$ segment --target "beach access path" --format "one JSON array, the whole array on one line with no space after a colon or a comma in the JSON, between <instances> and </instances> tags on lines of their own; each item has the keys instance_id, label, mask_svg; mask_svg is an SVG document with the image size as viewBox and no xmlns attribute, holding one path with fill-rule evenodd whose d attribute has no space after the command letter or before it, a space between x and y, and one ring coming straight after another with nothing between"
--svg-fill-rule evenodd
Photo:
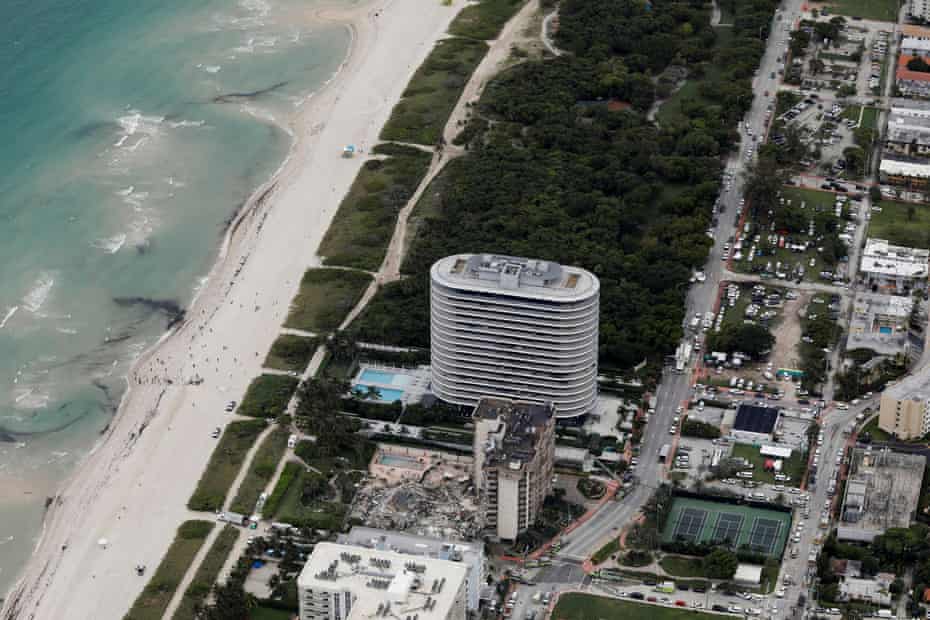
<instances>
[{"instance_id":1,"label":"beach access path","mask_svg":"<svg viewBox=\"0 0 930 620\"><path fill-rule=\"evenodd\" d=\"M273 181L262 188L232 225L208 281L179 328L139 359L129 378L130 388L106 434L51 503L41 540L22 577L6 599L0 618L11 620L60 618L97 620L122 617L147 581L135 574L135 565L157 566L188 513L185 506L213 450L212 428L229 422L223 407L228 400L240 400L251 380L260 373L263 356L277 336L304 270L317 264L316 249L364 159L340 157L346 143L366 149L377 142L379 132L412 75L465 2L454 0L451 5L419 0L380 0L347 10L333 8L308 12L307 20L338 20L349 24L353 34L352 50L337 76L301 108L292 128L297 142L288 161ZM103 537L109 541L105 547L96 543Z\"/></svg>"}]
</instances>

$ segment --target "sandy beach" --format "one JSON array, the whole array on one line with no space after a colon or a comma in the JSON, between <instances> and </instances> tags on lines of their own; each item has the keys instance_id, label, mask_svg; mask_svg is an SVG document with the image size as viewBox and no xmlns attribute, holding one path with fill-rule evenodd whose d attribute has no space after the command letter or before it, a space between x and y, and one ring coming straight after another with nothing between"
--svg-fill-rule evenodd
<instances>
[{"instance_id":1,"label":"sandy beach","mask_svg":"<svg viewBox=\"0 0 930 620\"><path fill-rule=\"evenodd\" d=\"M271 182L259 190L231 227L209 279L179 328L139 358L128 378L129 387L116 416L97 445L76 470L48 510L40 543L14 589L9 593L0 617L10 620L66 618L70 620L122 618L149 578L137 576L134 567L142 563L154 570L184 519L204 517L184 507L216 444L209 432L231 420L223 405L231 400L240 400L277 335L304 269L317 263L316 250L337 209L406 84L463 4L460 0L447 7L437 0L377 0L355 8L316 11L315 18L341 21L353 30L353 42L349 56L333 80L301 107L291 127L296 140L290 158ZM364 154L351 160L340 156L345 144L355 144Z\"/></svg>"}]
</instances>

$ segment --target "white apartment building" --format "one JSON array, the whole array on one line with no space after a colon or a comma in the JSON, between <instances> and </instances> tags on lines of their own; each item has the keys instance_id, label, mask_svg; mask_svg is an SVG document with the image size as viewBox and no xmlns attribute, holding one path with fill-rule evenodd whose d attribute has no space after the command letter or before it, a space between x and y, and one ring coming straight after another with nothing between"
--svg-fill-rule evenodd
<instances>
[{"instance_id":1,"label":"white apartment building","mask_svg":"<svg viewBox=\"0 0 930 620\"><path fill-rule=\"evenodd\" d=\"M886 292L905 294L918 289L922 290L926 288L928 275L928 263L930 263L930 250L889 245L887 240L868 238L863 252L859 276L867 286Z\"/></svg>"},{"instance_id":2,"label":"white apartment building","mask_svg":"<svg viewBox=\"0 0 930 620\"><path fill-rule=\"evenodd\" d=\"M908 16L919 20L930 21L930 0L907 0L907 14Z\"/></svg>"},{"instance_id":3,"label":"white apartment building","mask_svg":"<svg viewBox=\"0 0 930 620\"><path fill-rule=\"evenodd\" d=\"M466 568L462 563L328 542L319 542L298 577L299 620L368 620L380 618L391 620L416 617L420 620L466 620Z\"/></svg>"},{"instance_id":4,"label":"white apartment building","mask_svg":"<svg viewBox=\"0 0 930 620\"><path fill-rule=\"evenodd\" d=\"M502 540L514 540L536 521L551 487L555 457L555 412L552 406L487 398L480 401L473 415L475 427L474 443L475 483L480 505L479 513L485 530Z\"/></svg>"},{"instance_id":5,"label":"white apartment building","mask_svg":"<svg viewBox=\"0 0 930 620\"><path fill-rule=\"evenodd\" d=\"M443 401L473 407L484 396L554 404L559 418L575 417L591 412L596 402L599 316L599 281L587 270L546 261L488 254L465 254L442 258L431 267L431 390Z\"/></svg>"},{"instance_id":6,"label":"white apartment building","mask_svg":"<svg viewBox=\"0 0 930 620\"><path fill-rule=\"evenodd\" d=\"M467 568L466 585L466 606L469 611L478 611L481 591L486 586L486 576L484 546L482 541L469 542L439 539L402 532L398 532L360 526L351 528L349 533L339 537L339 543L381 550L387 550L414 556L422 556L461 563Z\"/></svg>"}]
</instances>

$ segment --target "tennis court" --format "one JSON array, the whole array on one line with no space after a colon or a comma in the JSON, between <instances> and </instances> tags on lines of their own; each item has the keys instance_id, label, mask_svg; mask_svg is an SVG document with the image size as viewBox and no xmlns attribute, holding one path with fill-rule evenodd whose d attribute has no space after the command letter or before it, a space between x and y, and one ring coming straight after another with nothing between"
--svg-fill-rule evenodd
<instances>
[{"instance_id":1,"label":"tennis court","mask_svg":"<svg viewBox=\"0 0 930 620\"><path fill-rule=\"evenodd\" d=\"M719 542L727 542L731 544L735 543L738 539L740 530L743 522L743 516L738 514L722 512L718 514L717 521L713 536L713 540Z\"/></svg>"},{"instance_id":2,"label":"tennis court","mask_svg":"<svg viewBox=\"0 0 930 620\"><path fill-rule=\"evenodd\" d=\"M782 526L781 522L776 520L763 518L756 518L751 532L749 544L752 550L759 553L771 554L773 548L778 537L778 534Z\"/></svg>"},{"instance_id":3,"label":"tennis court","mask_svg":"<svg viewBox=\"0 0 930 620\"><path fill-rule=\"evenodd\" d=\"M780 557L787 542L791 519L790 513L751 506L731 504L717 501L675 496L662 535L663 542L670 543L675 541L702 544L727 545L732 549L746 549L772 557Z\"/></svg>"}]
</instances>

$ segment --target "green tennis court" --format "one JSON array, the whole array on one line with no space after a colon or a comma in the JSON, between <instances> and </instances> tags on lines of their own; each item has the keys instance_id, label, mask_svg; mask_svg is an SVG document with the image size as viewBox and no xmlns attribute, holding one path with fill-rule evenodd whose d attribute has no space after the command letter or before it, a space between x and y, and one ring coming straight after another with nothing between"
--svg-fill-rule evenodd
<instances>
[{"instance_id":1,"label":"green tennis court","mask_svg":"<svg viewBox=\"0 0 930 620\"><path fill-rule=\"evenodd\" d=\"M662 541L669 543L677 541L701 544L725 545L734 550L745 548L753 552L773 557L781 557L790 533L791 515L787 512L686 497L675 497L662 536Z\"/></svg>"}]
</instances>

